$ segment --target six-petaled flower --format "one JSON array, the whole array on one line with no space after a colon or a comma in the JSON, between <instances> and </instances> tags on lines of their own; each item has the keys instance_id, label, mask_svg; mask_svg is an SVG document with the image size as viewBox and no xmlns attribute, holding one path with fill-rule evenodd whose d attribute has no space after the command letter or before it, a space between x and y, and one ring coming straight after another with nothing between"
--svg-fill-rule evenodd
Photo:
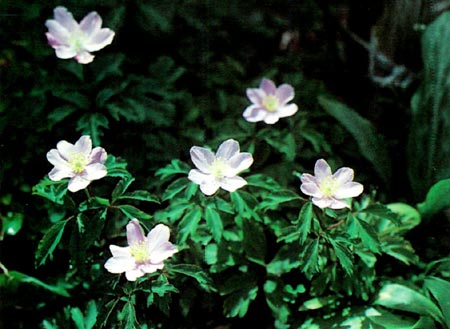
<instances>
[{"instance_id":1,"label":"six-petaled flower","mask_svg":"<svg viewBox=\"0 0 450 329\"><path fill-rule=\"evenodd\" d=\"M111 43L115 34L110 28L101 28L102 20L100 16L95 12L91 12L84 17L79 24L74 18L72 14L64 7L59 6L54 9L54 19L47 20L45 24L48 29L46 36L51 47L55 49L56 56L62 59L75 58L78 63L85 64L92 62L94 57L90 52L98 51Z\"/></svg>"},{"instance_id":2,"label":"six-petaled flower","mask_svg":"<svg viewBox=\"0 0 450 329\"><path fill-rule=\"evenodd\" d=\"M121 247L114 245L110 245L110 250L113 256L107 260L104 266L111 273L125 273L127 280L134 281L147 273L152 273L164 268L164 261L178 251L176 247L169 241L170 235L170 230L166 225L162 224L157 225L145 236L143 231L137 219L133 219L126 225L126 231L128 247Z\"/></svg>"},{"instance_id":3,"label":"six-petaled flower","mask_svg":"<svg viewBox=\"0 0 450 329\"><path fill-rule=\"evenodd\" d=\"M199 184L202 192L206 195L212 195L220 188L232 192L242 187L247 184L246 180L236 175L242 171L249 168L253 162L253 158L251 154L246 152L240 153L239 143L233 139L229 139L221 144L215 154L205 148L193 146L190 151L191 159L197 168L190 171L188 177L194 183Z\"/></svg>"},{"instance_id":4,"label":"six-petaled flower","mask_svg":"<svg viewBox=\"0 0 450 329\"><path fill-rule=\"evenodd\" d=\"M70 178L68 185L68 190L72 192L78 191L87 187L91 181L102 178L107 175L107 170L104 164L107 157L107 153L103 148L99 147L92 148L92 142L90 136L82 136L74 145L65 141L61 141L57 143L57 148L50 150L47 154L47 159L54 167L48 174L49 178L54 181L58 181L66 178Z\"/></svg>"},{"instance_id":5,"label":"six-petaled flower","mask_svg":"<svg viewBox=\"0 0 450 329\"><path fill-rule=\"evenodd\" d=\"M273 124L279 121L279 118L287 117L291 116L297 112L298 108L296 104L288 104L294 97L294 90L292 86L288 84L282 84L277 88L273 81L265 78L261 82L259 88L248 88L246 92L249 99L253 104L247 107L243 113L243 117L250 122L256 122L263 121L267 124Z\"/></svg>"},{"instance_id":6,"label":"six-petaled flower","mask_svg":"<svg viewBox=\"0 0 450 329\"><path fill-rule=\"evenodd\" d=\"M339 168L333 175L330 167L326 161L321 159L316 162L314 170L314 176L307 174L302 174L301 179L301 191L307 195L312 196L312 203L321 208L342 209L351 206L343 199L359 196L363 191L363 185L353 181L354 173L353 169L347 167Z\"/></svg>"}]
</instances>

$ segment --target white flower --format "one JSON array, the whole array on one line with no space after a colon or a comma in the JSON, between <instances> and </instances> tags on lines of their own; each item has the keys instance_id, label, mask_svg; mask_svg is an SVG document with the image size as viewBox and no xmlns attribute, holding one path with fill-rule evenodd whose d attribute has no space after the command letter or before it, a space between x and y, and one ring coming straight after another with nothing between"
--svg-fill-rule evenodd
<instances>
[{"instance_id":1,"label":"white flower","mask_svg":"<svg viewBox=\"0 0 450 329\"><path fill-rule=\"evenodd\" d=\"M110 250L113 256L107 260L104 266L111 273L125 273L127 280L134 281L147 273L152 273L164 267L163 261L171 256L178 251L173 244L169 242L170 232L168 227L162 224L157 225L145 236L141 227L137 219L133 219L126 226L128 247L121 247L114 245L110 245Z\"/></svg>"},{"instance_id":2,"label":"white flower","mask_svg":"<svg viewBox=\"0 0 450 329\"><path fill-rule=\"evenodd\" d=\"M232 192L242 187L248 183L236 174L250 167L253 162L253 156L249 153L240 153L238 141L230 139L221 144L215 154L205 148L195 146L191 148L190 153L192 161L198 169L192 169L189 173L188 178L193 182L200 185L201 191L206 195L212 195L220 188Z\"/></svg>"},{"instance_id":3,"label":"white flower","mask_svg":"<svg viewBox=\"0 0 450 329\"><path fill-rule=\"evenodd\" d=\"M312 200L313 204L321 208L341 209L346 207L349 208L349 204L342 199L359 196L363 191L363 185L353 181L354 173L353 169L347 167L339 168L333 175L330 167L326 161L321 159L316 162L314 170L315 177L309 174L302 174L301 179L302 183L300 188L302 192L313 197Z\"/></svg>"},{"instance_id":4,"label":"white flower","mask_svg":"<svg viewBox=\"0 0 450 329\"><path fill-rule=\"evenodd\" d=\"M56 56L62 59L75 58L78 63L85 64L92 62L95 57L89 53L97 51L112 43L115 33L108 28L101 28L102 20L100 16L95 12L91 12L83 18L79 24L74 19L72 14L64 7L59 6L54 9L54 19L47 20L45 24L48 29L46 36L51 47L55 48Z\"/></svg>"},{"instance_id":5,"label":"white flower","mask_svg":"<svg viewBox=\"0 0 450 329\"><path fill-rule=\"evenodd\" d=\"M292 86L288 84L282 84L277 88L274 83L274 82L265 78L261 82L259 88L248 88L246 92L249 99L253 104L247 107L243 113L243 117L250 122L254 122L263 121L268 124L273 124L279 121L279 118L287 117L291 116L297 112L298 108L296 104L288 104L294 97L294 90Z\"/></svg>"},{"instance_id":6,"label":"white flower","mask_svg":"<svg viewBox=\"0 0 450 329\"><path fill-rule=\"evenodd\" d=\"M92 149L92 142L90 136L82 136L74 145L64 141L57 142L57 148L50 150L47 154L47 160L55 166L48 174L50 179L54 181L58 181L66 178L70 178L68 185L69 191L74 192L78 191L87 187L91 181L102 178L107 175L107 170L104 164L107 157L107 153L103 148L99 147Z\"/></svg>"}]
</instances>

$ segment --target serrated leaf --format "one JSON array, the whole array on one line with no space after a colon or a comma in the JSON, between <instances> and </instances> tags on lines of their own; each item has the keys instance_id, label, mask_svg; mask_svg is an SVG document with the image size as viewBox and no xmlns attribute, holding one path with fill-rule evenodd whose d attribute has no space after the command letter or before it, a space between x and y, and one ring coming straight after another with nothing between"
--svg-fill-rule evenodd
<instances>
[{"instance_id":1,"label":"serrated leaf","mask_svg":"<svg viewBox=\"0 0 450 329\"><path fill-rule=\"evenodd\" d=\"M0 278L4 276L6 284L11 285L11 280L16 281L22 283L28 283L45 289L55 294L66 297L70 297L69 293L62 283L57 285L51 285L44 282L36 278L20 272L16 271L8 271L8 276L5 274L0 274ZM2 285L3 280L0 280L0 285Z\"/></svg>"},{"instance_id":2,"label":"serrated leaf","mask_svg":"<svg viewBox=\"0 0 450 329\"><path fill-rule=\"evenodd\" d=\"M155 172L155 176L160 176L160 180L164 180L174 175L180 174L187 175L189 171L191 168L185 163L177 159L173 159L171 163L160 169L159 169Z\"/></svg>"},{"instance_id":3,"label":"serrated leaf","mask_svg":"<svg viewBox=\"0 0 450 329\"><path fill-rule=\"evenodd\" d=\"M345 271L350 277L353 273L353 256L350 250L343 242L329 238L328 240L331 244L339 261L341 266Z\"/></svg>"},{"instance_id":4,"label":"serrated leaf","mask_svg":"<svg viewBox=\"0 0 450 329\"><path fill-rule=\"evenodd\" d=\"M277 210L280 204L296 200L301 200L301 198L295 193L289 190L284 190L275 190L268 194L265 194L262 201L257 205L257 210L267 211L268 210Z\"/></svg>"},{"instance_id":5,"label":"serrated leaf","mask_svg":"<svg viewBox=\"0 0 450 329\"><path fill-rule=\"evenodd\" d=\"M299 256L303 248L298 244L293 244L291 245L285 245L280 248L277 253L272 260L267 266L267 272L276 276L280 276L283 274L288 273L292 270L301 267L302 263Z\"/></svg>"},{"instance_id":6,"label":"serrated leaf","mask_svg":"<svg viewBox=\"0 0 450 329\"><path fill-rule=\"evenodd\" d=\"M132 205L119 205L115 207L117 208L130 219L132 219L136 218L141 220L144 219L150 219L153 217L149 214L148 214Z\"/></svg>"},{"instance_id":7,"label":"serrated leaf","mask_svg":"<svg viewBox=\"0 0 450 329\"><path fill-rule=\"evenodd\" d=\"M83 135L90 135L92 139L93 145L101 145L100 137L103 136L103 129L109 128L109 121L107 117L102 114L98 113L86 113L78 120L76 129Z\"/></svg>"},{"instance_id":8,"label":"serrated leaf","mask_svg":"<svg viewBox=\"0 0 450 329\"><path fill-rule=\"evenodd\" d=\"M162 200L164 201L169 200L175 197L175 196L186 188L188 184L193 184L185 177L183 177L176 180L169 185L166 189L162 196Z\"/></svg>"},{"instance_id":9,"label":"serrated leaf","mask_svg":"<svg viewBox=\"0 0 450 329\"><path fill-rule=\"evenodd\" d=\"M57 181L52 181L47 177L43 178L37 185L33 186L32 193L34 195L38 195L58 204L64 204L64 198L67 193L67 180Z\"/></svg>"},{"instance_id":10,"label":"serrated leaf","mask_svg":"<svg viewBox=\"0 0 450 329\"><path fill-rule=\"evenodd\" d=\"M124 159L118 158L110 154L108 154L107 159L105 163L106 169L107 167L107 176L112 177L116 177L125 178L131 176L131 174L127 171L126 166L127 168L127 163Z\"/></svg>"},{"instance_id":11,"label":"serrated leaf","mask_svg":"<svg viewBox=\"0 0 450 329\"><path fill-rule=\"evenodd\" d=\"M134 182L135 178L131 176L125 176L117 183L111 195L113 204L120 196L122 196L133 182Z\"/></svg>"},{"instance_id":12,"label":"serrated leaf","mask_svg":"<svg viewBox=\"0 0 450 329\"><path fill-rule=\"evenodd\" d=\"M311 239L313 240L309 240L305 247L305 249L303 253L302 254L302 259L304 263L302 270L304 272L309 276L318 272L319 272L320 268L319 263L319 239Z\"/></svg>"},{"instance_id":13,"label":"serrated leaf","mask_svg":"<svg viewBox=\"0 0 450 329\"><path fill-rule=\"evenodd\" d=\"M182 274L194 278L202 288L209 292L216 291L213 285L213 281L211 279L199 266L191 264L177 264L170 266L170 271L173 272Z\"/></svg>"},{"instance_id":14,"label":"serrated leaf","mask_svg":"<svg viewBox=\"0 0 450 329\"><path fill-rule=\"evenodd\" d=\"M211 207L207 206L205 208L205 217L206 223L208 227L211 230L214 240L219 243L222 237L223 229L223 224L219 213Z\"/></svg>"},{"instance_id":15,"label":"serrated leaf","mask_svg":"<svg viewBox=\"0 0 450 329\"><path fill-rule=\"evenodd\" d=\"M89 199L83 202L79 205L79 211L83 212L84 211L94 209L109 208L110 204L109 200L104 198L98 197L90 197Z\"/></svg>"},{"instance_id":16,"label":"serrated leaf","mask_svg":"<svg viewBox=\"0 0 450 329\"><path fill-rule=\"evenodd\" d=\"M254 211L255 206L258 204L257 200L250 194L246 192L242 191L236 191L230 193L230 197L233 204L235 208L237 213L244 218L250 218L252 217L260 222L262 220L256 211Z\"/></svg>"},{"instance_id":17,"label":"serrated leaf","mask_svg":"<svg viewBox=\"0 0 450 329\"><path fill-rule=\"evenodd\" d=\"M194 208L185 214L183 218L180 222L178 228L179 226L179 242L180 244L184 244L188 237L196 232L197 230L198 225L202 217L202 210L200 207L196 206Z\"/></svg>"},{"instance_id":18,"label":"serrated leaf","mask_svg":"<svg viewBox=\"0 0 450 329\"><path fill-rule=\"evenodd\" d=\"M311 228L311 224L313 219L313 208L312 203L308 202L303 205L299 214L298 219L299 224L298 229L300 241L300 244L303 245L307 238Z\"/></svg>"},{"instance_id":19,"label":"serrated leaf","mask_svg":"<svg viewBox=\"0 0 450 329\"><path fill-rule=\"evenodd\" d=\"M157 196L156 196L145 190L137 190L132 192L126 193L122 195L118 198L119 200L126 199L130 199L134 200L150 202L157 203L159 204L160 202Z\"/></svg>"},{"instance_id":20,"label":"serrated leaf","mask_svg":"<svg viewBox=\"0 0 450 329\"><path fill-rule=\"evenodd\" d=\"M389 209L388 207L382 204L372 204L367 207L361 210L360 211L360 212L365 213L371 214L371 215L384 219L386 219L398 225L400 224L400 221L397 214Z\"/></svg>"},{"instance_id":21,"label":"serrated leaf","mask_svg":"<svg viewBox=\"0 0 450 329\"><path fill-rule=\"evenodd\" d=\"M364 245L371 251L376 253L380 253L380 246L376 232L372 226L363 220L356 217L349 213L347 218L348 232L352 237L359 237Z\"/></svg>"},{"instance_id":22,"label":"serrated leaf","mask_svg":"<svg viewBox=\"0 0 450 329\"><path fill-rule=\"evenodd\" d=\"M55 224L48 230L40 241L36 252L35 259L37 266L41 266L41 265L45 264L47 257L52 257L53 252L59 243L63 235L65 226L70 219L66 219Z\"/></svg>"}]
</instances>

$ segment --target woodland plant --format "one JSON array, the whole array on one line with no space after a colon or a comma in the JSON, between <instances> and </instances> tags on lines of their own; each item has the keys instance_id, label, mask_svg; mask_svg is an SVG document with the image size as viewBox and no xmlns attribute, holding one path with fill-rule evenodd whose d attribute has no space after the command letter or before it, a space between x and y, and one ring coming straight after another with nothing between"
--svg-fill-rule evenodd
<instances>
[{"instance_id":1,"label":"woodland plant","mask_svg":"<svg viewBox=\"0 0 450 329\"><path fill-rule=\"evenodd\" d=\"M394 179L387 158L384 140L373 124L296 71L296 64L275 53L271 63L262 60L254 77L245 76L248 55L257 56L248 49L218 60L208 52L202 58L192 55L192 35L177 35L177 24L185 24L193 31L205 28L197 16L204 8L136 3L131 8L119 1L111 14L102 15L115 29L102 28L102 18L93 10L78 24L66 7L54 7L54 18L46 21L48 45L57 53L42 52L50 63L39 73L51 86L33 86L29 95L42 101L31 118L47 117L47 127L38 130L32 123L19 127L42 137L42 141L29 141L31 157L6 157L5 178L12 192L2 191L0 216L2 223L1 239L7 241L27 232L37 269L15 268L9 251L1 261L0 286L5 293L1 327L79 328L241 328L263 323L265 328L450 328L450 260L447 250L439 250L430 257L415 251L414 232L446 212L449 206L450 177L434 180L420 196L421 204L405 196L392 200L382 186ZM139 12L132 23L140 26L141 37L151 37L156 27L170 41L172 32L188 48L155 55L145 71L136 53L125 47L126 27L118 23L130 8ZM450 35L447 13L429 25L423 37L427 48L430 34L440 29ZM424 97L423 86L413 99L414 123L420 115L416 112ZM220 21L224 7L209 8L210 22ZM262 25L256 14L246 21L247 33ZM439 83L443 89L438 99L449 99L448 85ZM28 319L13 317L19 309L34 315ZM196 72L213 64L212 77ZM101 52L94 58L92 54L114 41L119 44ZM35 176L12 173L35 169ZM20 203L19 186L29 199ZM31 299L33 313L22 305ZM450 76L449 65L438 68ZM436 108L448 105L445 101L433 103ZM274 38L270 29L260 37ZM4 122L13 122L13 114L7 114ZM259 80L259 88L245 88ZM247 99L253 102L242 111Z\"/></svg>"}]
</instances>

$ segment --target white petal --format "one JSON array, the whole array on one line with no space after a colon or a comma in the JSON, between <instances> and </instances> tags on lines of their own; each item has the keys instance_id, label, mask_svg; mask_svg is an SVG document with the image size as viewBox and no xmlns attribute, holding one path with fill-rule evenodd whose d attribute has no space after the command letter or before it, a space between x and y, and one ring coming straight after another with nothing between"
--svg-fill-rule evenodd
<instances>
[{"instance_id":1,"label":"white petal","mask_svg":"<svg viewBox=\"0 0 450 329\"><path fill-rule=\"evenodd\" d=\"M77 53L75 57L76 61L81 64L88 64L92 62L95 56L91 55L90 53L86 51L82 51L82 52Z\"/></svg>"},{"instance_id":2,"label":"white petal","mask_svg":"<svg viewBox=\"0 0 450 329\"><path fill-rule=\"evenodd\" d=\"M91 12L85 16L80 23L80 29L88 36L90 36L96 33L100 30L102 24L102 20L100 16L99 16L97 12Z\"/></svg>"},{"instance_id":3,"label":"white petal","mask_svg":"<svg viewBox=\"0 0 450 329\"><path fill-rule=\"evenodd\" d=\"M160 262L162 263L152 264L143 264L139 266L139 269L143 272L148 273L152 273L157 271L158 270L163 269L164 265L164 263Z\"/></svg>"},{"instance_id":4,"label":"white petal","mask_svg":"<svg viewBox=\"0 0 450 329\"><path fill-rule=\"evenodd\" d=\"M170 237L170 231L168 227L162 224L158 224L150 231L147 237L147 244L150 254L150 260L153 264L160 263L174 254L178 251L173 245L173 244L168 241Z\"/></svg>"},{"instance_id":5,"label":"white petal","mask_svg":"<svg viewBox=\"0 0 450 329\"><path fill-rule=\"evenodd\" d=\"M194 146L190 149L191 160L198 169L204 173L210 173L209 169L212 163L215 159L216 158L214 154L210 151L205 148Z\"/></svg>"},{"instance_id":6,"label":"white petal","mask_svg":"<svg viewBox=\"0 0 450 329\"><path fill-rule=\"evenodd\" d=\"M339 199L354 197L359 196L363 191L363 185L359 183L355 182L350 182L338 187L338 191L335 193L335 197Z\"/></svg>"},{"instance_id":7,"label":"white petal","mask_svg":"<svg viewBox=\"0 0 450 329\"><path fill-rule=\"evenodd\" d=\"M323 195L318 186L316 183L302 183L300 187L301 190L304 194L318 198L322 197L322 195Z\"/></svg>"},{"instance_id":8,"label":"white petal","mask_svg":"<svg viewBox=\"0 0 450 329\"><path fill-rule=\"evenodd\" d=\"M279 121L279 117L277 113L275 112L267 112L266 117L265 115L264 122L267 124L273 124Z\"/></svg>"},{"instance_id":9,"label":"white petal","mask_svg":"<svg viewBox=\"0 0 450 329\"><path fill-rule=\"evenodd\" d=\"M325 208L330 207L330 206L333 202L334 201L330 198L320 198L313 197L312 200L313 204L319 207L320 208Z\"/></svg>"},{"instance_id":10,"label":"white petal","mask_svg":"<svg viewBox=\"0 0 450 329\"><path fill-rule=\"evenodd\" d=\"M64 140L57 143L57 149L64 160L69 160L72 155L75 151L74 145Z\"/></svg>"},{"instance_id":11,"label":"white petal","mask_svg":"<svg viewBox=\"0 0 450 329\"><path fill-rule=\"evenodd\" d=\"M291 100L294 98L294 90L292 86L288 84L281 84L277 89L275 94L281 104L286 104Z\"/></svg>"},{"instance_id":12,"label":"white petal","mask_svg":"<svg viewBox=\"0 0 450 329\"><path fill-rule=\"evenodd\" d=\"M49 151L46 156L48 161L57 168L61 170L70 170L70 167L66 160L62 158L60 152L59 153L57 149L53 149Z\"/></svg>"},{"instance_id":13,"label":"white petal","mask_svg":"<svg viewBox=\"0 0 450 329\"><path fill-rule=\"evenodd\" d=\"M220 188L220 184L217 181L213 180L215 181L211 181L200 184L200 189L202 192L203 193L208 196L212 195Z\"/></svg>"},{"instance_id":14,"label":"white petal","mask_svg":"<svg viewBox=\"0 0 450 329\"><path fill-rule=\"evenodd\" d=\"M84 44L84 48L88 51L90 52L97 51L112 43L115 33L111 30L107 28L104 28L92 35L91 36L88 41Z\"/></svg>"},{"instance_id":15,"label":"white petal","mask_svg":"<svg viewBox=\"0 0 450 329\"><path fill-rule=\"evenodd\" d=\"M229 192L233 192L247 184L247 181L244 179L238 176L233 177L225 178L224 178L220 185L221 188Z\"/></svg>"},{"instance_id":16,"label":"white petal","mask_svg":"<svg viewBox=\"0 0 450 329\"><path fill-rule=\"evenodd\" d=\"M122 247L114 245L110 245L109 248L114 258L115 257L127 257L132 258L130 251L130 247Z\"/></svg>"},{"instance_id":17,"label":"white petal","mask_svg":"<svg viewBox=\"0 0 450 329\"><path fill-rule=\"evenodd\" d=\"M90 136L86 135L84 135L79 138L74 145L74 152L78 153L82 153L85 154L86 157L89 157L91 153L92 149L92 142Z\"/></svg>"},{"instance_id":18,"label":"white petal","mask_svg":"<svg viewBox=\"0 0 450 329\"><path fill-rule=\"evenodd\" d=\"M95 163L99 163L103 164L105 163L107 158L107 154L105 150L101 147L95 147L92 151L90 155L90 164Z\"/></svg>"},{"instance_id":19,"label":"white petal","mask_svg":"<svg viewBox=\"0 0 450 329\"><path fill-rule=\"evenodd\" d=\"M107 175L107 171L106 167L102 164L98 163L94 163L94 164L87 165L84 170L84 173L83 178L84 178L88 180L97 180L102 178L106 176Z\"/></svg>"},{"instance_id":20,"label":"white petal","mask_svg":"<svg viewBox=\"0 0 450 329\"><path fill-rule=\"evenodd\" d=\"M142 227L140 225L139 221L136 219L132 219L126 226L126 230L127 240L129 245L138 245L146 241Z\"/></svg>"},{"instance_id":21,"label":"white petal","mask_svg":"<svg viewBox=\"0 0 450 329\"><path fill-rule=\"evenodd\" d=\"M328 164L324 159L320 159L316 161L314 169L314 173L316 178L320 181L323 179L332 175L330 166Z\"/></svg>"},{"instance_id":22,"label":"white petal","mask_svg":"<svg viewBox=\"0 0 450 329\"><path fill-rule=\"evenodd\" d=\"M266 95L271 94L275 94L277 89L276 86L272 80L265 78L263 78L260 84L260 89L262 89L265 93Z\"/></svg>"},{"instance_id":23,"label":"white petal","mask_svg":"<svg viewBox=\"0 0 450 329\"><path fill-rule=\"evenodd\" d=\"M333 199L331 203L328 207L332 209L337 209L350 208L350 206L347 202L343 201L345 200Z\"/></svg>"},{"instance_id":24,"label":"white petal","mask_svg":"<svg viewBox=\"0 0 450 329\"><path fill-rule=\"evenodd\" d=\"M345 167L338 169L333 175L333 176L337 181L339 184L340 185L345 184L352 181L354 177L354 173L353 169L346 167Z\"/></svg>"},{"instance_id":25,"label":"white petal","mask_svg":"<svg viewBox=\"0 0 450 329\"><path fill-rule=\"evenodd\" d=\"M138 268L132 270L126 271L125 275L128 281L136 281L137 279L137 278L141 277L146 274Z\"/></svg>"},{"instance_id":26,"label":"white petal","mask_svg":"<svg viewBox=\"0 0 450 329\"><path fill-rule=\"evenodd\" d=\"M277 111L277 113L280 118L292 116L294 114L298 111L298 106L295 104L290 104L279 108Z\"/></svg>"},{"instance_id":27,"label":"white petal","mask_svg":"<svg viewBox=\"0 0 450 329\"><path fill-rule=\"evenodd\" d=\"M239 143L233 139L229 139L229 140L224 141L219 147L216 153L216 157L218 157L224 160L228 160L239 153Z\"/></svg>"},{"instance_id":28,"label":"white petal","mask_svg":"<svg viewBox=\"0 0 450 329\"><path fill-rule=\"evenodd\" d=\"M135 268L135 263L133 258L127 257L110 257L103 266L111 273L121 273L129 271Z\"/></svg>"},{"instance_id":29,"label":"white petal","mask_svg":"<svg viewBox=\"0 0 450 329\"><path fill-rule=\"evenodd\" d=\"M226 174L226 176L231 177L236 175L240 172L249 168L253 162L253 159L252 154L245 152L233 156L229 161L228 164L230 166L230 170Z\"/></svg>"},{"instance_id":30,"label":"white petal","mask_svg":"<svg viewBox=\"0 0 450 329\"><path fill-rule=\"evenodd\" d=\"M249 122L257 122L262 121L265 117L267 113L267 112L264 108L259 105L250 105L245 109L243 113L243 117Z\"/></svg>"},{"instance_id":31,"label":"white petal","mask_svg":"<svg viewBox=\"0 0 450 329\"><path fill-rule=\"evenodd\" d=\"M214 181L215 179L212 175L208 174L206 174L196 169L191 169L188 175L188 179L195 183L200 185L202 184L206 184L207 182Z\"/></svg>"},{"instance_id":32,"label":"white petal","mask_svg":"<svg viewBox=\"0 0 450 329\"><path fill-rule=\"evenodd\" d=\"M73 177L73 172L69 170L62 170L55 167L50 171L48 175L51 180L54 181L58 181L64 179L64 178Z\"/></svg>"},{"instance_id":33,"label":"white petal","mask_svg":"<svg viewBox=\"0 0 450 329\"><path fill-rule=\"evenodd\" d=\"M76 56L76 52L72 47L68 46L57 46L59 47L55 47L55 53L58 58L63 59L67 59L72 58Z\"/></svg>"},{"instance_id":34,"label":"white petal","mask_svg":"<svg viewBox=\"0 0 450 329\"><path fill-rule=\"evenodd\" d=\"M251 102L257 105L261 105L263 100L266 95L265 94L262 90L254 88L248 88L246 91L247 96Z\"/></svg>"},{"instance_id":35,"label":"white petal","mask_svg":"<svg viewBox=\"0 0 450 329\"><path fill-rule=\"evenodd\" d=\"M59 6L54 9L54 14L55 20L68 30L70 32L75 30L78 29L78 24L73 17L73 15L64 7Z\"/></svg>"},{"instance_id":36,"label":"white petal","mask_svg":"<svg viewBox=\"0 0 450 329\"><path fill-rule=\"evenodd\" d=\"M68 185L68 190L72 192L76 192L85 188L89 185L91 181L85 179L78 175L77 175L73 177L72 177Z\"/></svg>"},{"instance_id":37,"label":"white petal","mask_svg":"<svg viewBox=\"0 0 450 329\"><path fill-rule=\"evenodd\" d=\"M68 30L55 20L47 20L45 23L46 27L48 28L48 32L46 34L48 41L51 46L60 45L67 45L69 44L70 34Z\"/></svg>"}]
</instances>

